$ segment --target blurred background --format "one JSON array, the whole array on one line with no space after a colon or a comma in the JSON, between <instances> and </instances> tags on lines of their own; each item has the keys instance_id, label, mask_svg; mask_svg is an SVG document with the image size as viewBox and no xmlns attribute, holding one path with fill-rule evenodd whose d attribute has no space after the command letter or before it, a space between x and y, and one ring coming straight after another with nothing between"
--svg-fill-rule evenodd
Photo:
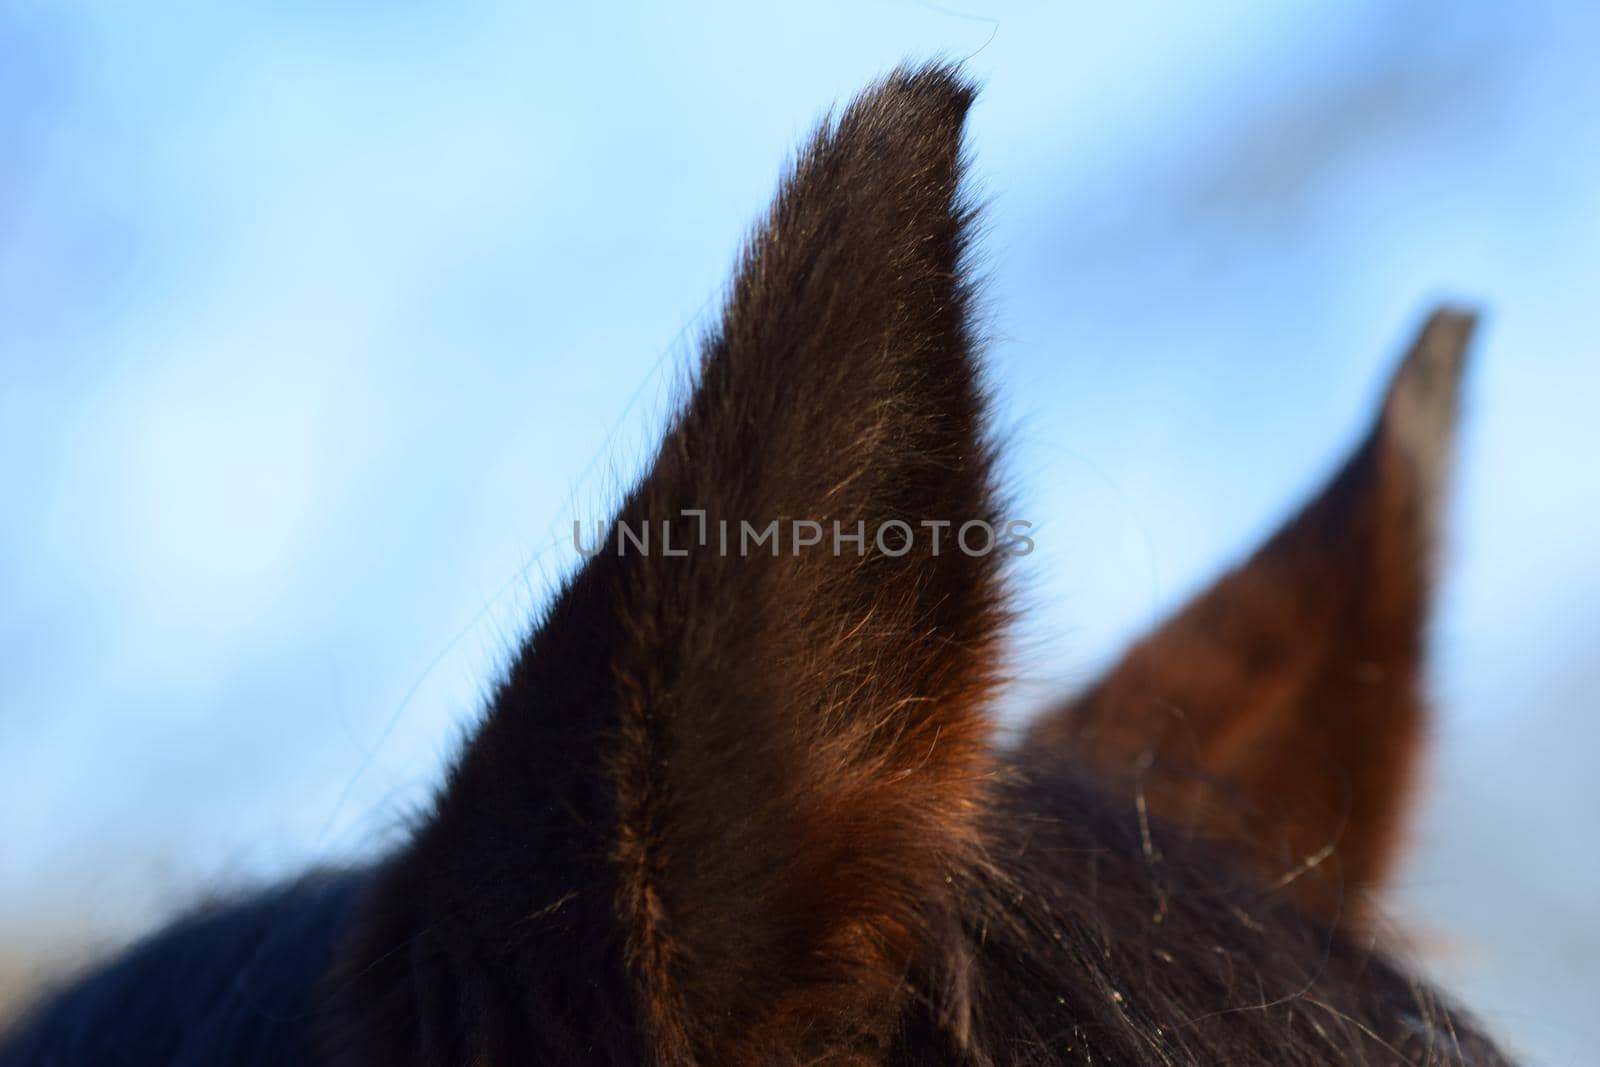
<instances>
[{"instance_id":1,"label":"blurred background","mask_svg":"<svg viewBox=\"0 0 1600 1067\"><path fill-rule=\"evenodd\" d=\"M1260 539L1328 470L1369 419L1386 373L1432 300L1453 297L1487 311L1468 394L1435 648L1438 740L1413 853L1392 902L1432 969L1532 1063L1587 1064L1600 1044L1600 783L1600 474L1600 75L1600 7L1374 0L1247 4L711 3L673 7L397 4L125 5L0 1L0 971L10 989L161 919L208 892L382 849L426 798L529 614L572 563L570 520L599 518L644 458L736 252L793 146L825 109L906 56L960 56L987 85L970 124L977 190L986 198L994 374L1018 497L1037 529L1010 721L1086 682L1118 647Z\"/></svg>"}]
</instances>

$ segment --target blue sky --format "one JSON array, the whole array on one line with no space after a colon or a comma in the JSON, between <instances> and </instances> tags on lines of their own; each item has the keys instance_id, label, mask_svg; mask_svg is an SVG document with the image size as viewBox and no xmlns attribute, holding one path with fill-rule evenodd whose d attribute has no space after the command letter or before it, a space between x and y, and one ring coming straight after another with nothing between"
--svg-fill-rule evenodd
<instances>
[{"instance_id":1,"label":"blue sky","mask_svg":"<svg viewBox=\"0 0 1600 1067\"><path fill-rule=\"evenodd\" d=\"M1580 990L1600 987L1600 859L1573 846L1593 838L1600 589L1600 368L1594 282L1600 262L1600 82L1590 72L1600 17L1584 6L1374 2L1064 5L866 3L676 8L399 5L99 5L12 2L0 11L0 664L0 937L115 938L202 890L382 847L426 796L529 612L571 562L570 519L599 517L642 460L743 237L793 146L826 108L905 56L955 55L985 84L969 138L986 215L994 377L1018 496L1039 528L1020 643L1023 674L1007 714L1084 682L1116 647L1261 536L1356 437L1396 353L1433 299L1467 299L1488 313L1469 392L1436 644L1440 742L1416 857L1395 897L1437 968L1539 1062L1568 1063L1600 1037Z\"/></svg>"}]
</instances>

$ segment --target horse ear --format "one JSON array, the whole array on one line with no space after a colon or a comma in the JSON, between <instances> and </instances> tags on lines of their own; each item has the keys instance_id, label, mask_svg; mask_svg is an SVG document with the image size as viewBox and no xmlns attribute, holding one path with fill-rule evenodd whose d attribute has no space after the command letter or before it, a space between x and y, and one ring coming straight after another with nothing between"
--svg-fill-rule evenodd
<instances>
[{"instance_id":1,"label":"horse ear","mask_svg":"<svg viewBox=\"0 0 1600 1067\"><path fill-rule=\"evenodd\" d=\"M1330 483L1257 552L1133 647L1123 660L1075 701L1035 723L1027 742L1032 751L1060 750L1131 790L1162 815L1195 826L1202 833L1245 846L1271 886L1290 890L1312 913L1353 926L1362 918L1360 891L1380 884L1393 861L1426 725L1422 672L1432 555L1463 363L1474 321L1470 314L1441 309L1430 318L1390 385L1376 426Z\"/></svg>"},{"instance_id":2,"label":"horse ear","mask_svg":"<svg viewBox=\"0 0 1600 1067\"><path fill-rule=\"evenodd\" d=\"M804 148L743 257L718 330L706 340L697 388L676 416L646 478L623 502L612 529L525 646L395 882L443 945L472 944L477 967L503 970L527 1018L574 1029L565 1046L580 1058L618 1032L643 1032L663 1062L817 1062L882 1051L928 942L954 912L947 878L973 846L987 767L987 699L1002 612L997 551L967 553L952 542L963 521L998 522L964 266L970 212L961 195L961 133L973 90L950 68L898 71L854 102ZM632 1005L628 1026L615 1023L613 998Z\"/></svg>"}]
</instances>

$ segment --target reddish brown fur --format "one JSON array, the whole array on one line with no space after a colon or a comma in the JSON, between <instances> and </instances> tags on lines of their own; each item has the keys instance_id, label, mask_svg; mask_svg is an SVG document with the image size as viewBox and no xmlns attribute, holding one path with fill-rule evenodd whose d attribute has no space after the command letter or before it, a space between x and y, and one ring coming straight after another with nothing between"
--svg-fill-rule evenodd
<instances>
[{"instance_id":1,"label":"reddish brown fur","mask_svg":"<svg viewBox=\"0 0 1600 1067\"><path fill-rule=\"evenodd\" d=\"M779 1047L806 1061L828 1048L882 1049L922 930L953 909L944 878L970 849L986 765L984 702L990 683L999 604L994 560L955 553L856 557L785 550L783 557L726 558L711 550L619 568L613 583L626 637L610 659L622 713L611 762L617 790L619 899L630 932L627 953L658 1040L673 1058L694 1054L719 1062L767 1062ZM697 390L622 519L675 519L686 541L694 528L679 510L704 507L710 521L814 519L846 529L926 516L996 519L960 267L963 211L956 197L959 128L971 94L948 77L896 75L871 102L854 105L802 153L763 230L749 245L718 335L710 339Z\"/></svg>"},{"instance_id":2,"label":"reddish brown fur","mask_svg":"<svg viewBox=\"0 0 1600 1067\"><path fill-rule=\"evenodd\" d=\"M1466 1018L1360 938L1324 921L1337 897L1272 884L1331 839L1346 881L1373 881L1389 857L1421 726L1416 686L1433 510L1465 321L1438 319L1403 372L1374 435L1325 494L1254 559L1148 641L1082 702L1040 726L1020 753L991 749L986 711L998 670L1003 554L934 553L925 536L904 556L813 549L747 556L696 543L700 524L810 520L873 531L885 520L999 521L964 262L970 213L961 195L960 137L972 90L950 67L898 71L856 101L805 148L744 256L719 329L705 341L699 379L617 522L650 529L655 552L605 550L576 570L527 638L436 802L407 843L375 867L316 879L178 924L43 1007L0 1047L0 1066L101 1062L372 1065L966 1063L1256 1065L1504 1063ZM1246 867L1205 838L1277 845ZM666 555L661 523L687 555Z\"/></svg>"},{"instance_id":3,"label":"reddish brown fur","mask_svg":"<svg viewBox=\"0 0 1600 1067\"><path fill-rule=\"evenodd\" d=\"M1396 376L1377 424L1331 483L1260 550L1134 647L1107 675L1069 705L1034 725L1030 745L1067 748L1082 765L1096 767L1160 816L1240 846L1268 883L1291 885L1304 906L1331 919L1357 924L1366 913L1361 891L1380 885L1397 852L1406 795L1412 787L1426 723L1422 667L1436 516L1460 371L1472 325L1471 315L1441 311L1429 322Z\"/></svg>"},{"instance_id":4,"label":"reddish brown fur","mask_svg":"<svg viewBox=\"0 0 1600 1067\"><path fill-rule=\"evenodd\" d=\"M477 812L518 805L552 788L533 768L506 764L500 753L582 749L576 767L550 768L562 795L552 803L582 815L574 835L526 846L550 857L578 853L595 864L592 906L616 909L623 961L647 1035L667 1061L743 1062L882 1054L908 994L907 976L930 931L956 921L949 874L970 864L989 766L985 701L994 679L1001 606L997 556L807 552L724 556L714 545L679 557L604 552L586 565L528 647L406 869L449 868L482 837ZM674 422L648 475L620 509L619 522L672 526L676 545L692 544L700 526L683 509L704 509L708 525L811 519L849 531L897 518L997 519L962 269L967 211L958 196L960 128L972 94L948 69L895 74L803 150L765 225L749 243L718 333L707 339L697 389ZM528 909L572 910L556 893ZM427 893L449 898L462 890L456 878ZM582 741L555 740L582 719Z\"/></svg>"}]
</instances>

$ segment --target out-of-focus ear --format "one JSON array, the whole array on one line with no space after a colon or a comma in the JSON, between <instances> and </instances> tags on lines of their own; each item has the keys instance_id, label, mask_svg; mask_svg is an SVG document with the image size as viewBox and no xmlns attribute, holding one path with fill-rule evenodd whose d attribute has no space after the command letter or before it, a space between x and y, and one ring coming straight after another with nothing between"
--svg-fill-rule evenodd
<instances>
[{"instance_id":1,"label":"out-of-focus ear","mask_svg":"<svg viewBox=\"0 0 1600 1067\"><path fill-rule=\"evenodd\" d=\"M1380 884L1394 859L1426 725L1422 672L1433 550L1464 360L1474 322L1472 314L1441 309L1431 317L1393 379L1375 427L1329 485L1251 557L1138 643L1110 672L1070 704L1036 722L1026 742L1034 750L1063 749L1163 816L1243 847L1270 886L1295 893L1303 907L1348 926L1362 921L1362 891Z\"/></svg>"},{"instance_id":2,"label":"out-of-focus ear","mask_svg":"<svg viewBox=\"0 0 1600 1067\"><path fill-rule=\"evenodd\" d=\"M914 972L947 975L954 969L923 958L954 918L950 875L969 861L989 769L987 703L1001 618L1000 551L961 551L954 541L963 522L998 523L965 269L969 211L961 192L961 137L973 90L950 67L898 71L855 101L803 149L765 222L748 243L719 327L706 341L697 387L673 421L650 470L522 652L418 841L394 863L386 908L406 911L347 952L342 967L355 984L398 964L386 950L402 941L429 980L396 979L449 993L487 990L511 1002L471 1008L469 1050L520 1062L527 1047L558 1048L575 1063L606 1053L667 1063L838 1062L879 1057L892 1035ZM536 1020L538 1045L513 1037ZM946 523L942 546L923 521Z\"/></svg>"}]
</instances>

